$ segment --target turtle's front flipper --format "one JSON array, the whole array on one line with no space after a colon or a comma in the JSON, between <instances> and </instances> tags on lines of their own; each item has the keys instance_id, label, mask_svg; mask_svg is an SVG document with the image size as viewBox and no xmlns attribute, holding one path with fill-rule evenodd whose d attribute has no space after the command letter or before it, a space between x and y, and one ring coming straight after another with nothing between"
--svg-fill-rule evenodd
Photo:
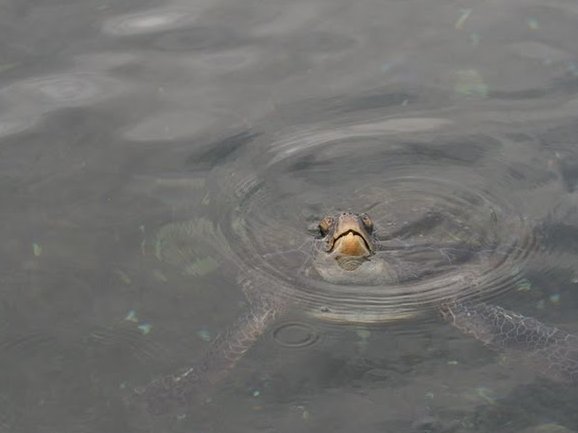
<instances>
[{"instance_id":1,"label":"turtle's front flipper","mask_svg":"<svg viewBox=\"0 0 578 433\"><path fill-rule=\"evenodd\" d=\"M173 408L201 401L219 381L223 379L245 353L263 333L268 326L274 321L279 311L278 305L262 302L253 306L249 312L238 319L235 324L215 339L208 350L190 366L178 373L158 378L154 380L140 390L135 391L135 399L145 404L147 410L155 415L165 413Z\"/></svg>"},{"instance_id":2,"label":"turtle's front flipper","mask_svg":"<svg viewBox=\"0 0 578 433\"><path fill-rule=\"evenodd\" d=\"M441 311L444 318L461 331L476 338L492 348L517 353L541 374L555 380L578 384L578 337L558 328L546 325L535 319L506 310L500 307L482 303L474 305L455 303L442 306Z\"/></svg>"}]
</instances>

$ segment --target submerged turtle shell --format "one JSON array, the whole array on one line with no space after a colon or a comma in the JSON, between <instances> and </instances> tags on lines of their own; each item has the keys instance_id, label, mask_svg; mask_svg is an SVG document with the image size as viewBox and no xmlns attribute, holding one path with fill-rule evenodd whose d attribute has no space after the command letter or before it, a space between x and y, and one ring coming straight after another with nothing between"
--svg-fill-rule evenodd
<instances>
[{"instance_id":1,"label":"submerged turtle shell","mask_svg":"<svg viewBox=\"0 0 578 433\"><path fill-rule=\"evenodd\" d=\"M281 307L295 305L299 310L326 320L340 322L371 323L395 320L437 308L441 302L453 299L479 298L485 300L514 287L525 267L539 249L533 226L540 217L533 209L532 193L548 179L549 174L529 160L524 168L525 177L516 176L493 138L476 139L476 158L457 159L434 151L438 143L432 143L429 135L414 137L415 141L387 143L382 139L384 124L377 122L372 124L334 127L317 131L308 130L261 140L249 134L237 146L244 146L234 159L216 162L207 177L202 204L195 210L196 218L171 223L159 232L157 256L196 276L200 270L211 270L217 261L225 273L241 280L248 300L257 303L264 299ZM318 224L323 216L341 211L367 212L375 223L376 253L364 268L347 274L334 269L324 260ZM448 141L454 144L468 139L455 137ZM516 156L517 167L522 166L522 154ZM547 208L542 190L540 201ZM488 165L483 159L487 153Z\"/></svg>"},{"instance_id":2,"label":"submerged turtle shell","mask_svg":"<svg viewBox=\"0 0 578 433\"><path fill-rule=\"evenodd\" d=\"M325 320L349 323L378 323L414 316L420 312L438 307L441 302L457 298L481 297L488 298L510 287L519 276L520 265L526 260L535 240L523 219L496 210L487 202L454 195L456 206L443 208L433 202L417 206L412 200L392 196L391 191L374 191L377 199L381 197L381 203L375 204L370 214L376 223L375 238L377 249L375 255L353 272L343 270L324 252L322 238L316 228L312 218L303 218L301 231L290 226L276 225L274 220L265 221L245 217L247 209L239 208L226 219L215 223L203 218L169 224L159 230L156 241L156 255L160 260L170 263L189 275L198 276L215 270L219 261L221 268L240 280L250 303L258 303L265 299L282 307L298 304L299 310ZM470 212L475 203L476 213Z\"/></svg>"}]
</instances>

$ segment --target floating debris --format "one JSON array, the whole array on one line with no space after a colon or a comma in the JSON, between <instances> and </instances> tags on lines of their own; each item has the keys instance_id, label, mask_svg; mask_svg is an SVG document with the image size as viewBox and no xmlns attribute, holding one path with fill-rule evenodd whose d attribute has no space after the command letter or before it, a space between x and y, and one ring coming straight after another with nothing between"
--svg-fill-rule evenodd
<instances>
[{"instance_id":1,"label":"floating debris","mask_svg":"<svg viewBox=\"0 0 578 433\"><path fill-rule=\"evenodd\" d=\"M141 331L143 335L147 335L151 332L152 326L151 324L144 322L140 324L139 324L137 328Z\"/></svg>"},{"instance_id":2,"label":"floating debris","mask_svg":"<svg viewBox=\"0 0 578 433\"><path fill-rule=\"evenodd\" d=\"M129 311L123 320L137 323L138 321L138 319L135 310L129 310Z\"/></svg>"},{"instance_id":3,"label":"floating debris","mask_svg":"<svg viewBox=\"0 0 578 433\"><path fill-rule=\"evenodd\" d=\"M41 245L37 243L33 243L32 245L33 253L35 257L39 257L42 253L42 249Z\"/></svg>"},{"instance_id":4,"label":"floating debris","mask_svg":"<svg viewBox=\"0 0 578 433\"><path fill-rule=\"evenodd\" d=\"M476 395L480 397L484 400L491 404L495 404L497 399L494 392L490 389L484 386L480 386L475 389L476 393Z\"/></svg>"},{"instance_id":5,"label":"floating debris","mask_svg":"<svg viewBox=\"0 0 578 433\"><path fill-rule=\"evenodd\" d=\"M213 339L209 330L205 328L202 329L197 331L196 333L199 338L206 342L209 342Z\"/></svg>"},{"instance_id":6,"label":"floating debris","mask_svg":"<svg viewBox=\"0 0 578 433\"><path fill-rule=\"evenodd\" d=\"M143 235L143 238L140 245L141 249L141 254L142 256L146 256L146 243L147 245L146 238L146 230L145 225L141 225L140 224L139 229Z\"/></svg>"},{"instance_id":7,"label":"floating debris","mask_svg":"<svg viewBox=\"0 0 578 433\"><path fill-rule=\"evenodd\" d=\"M137 328L138 329L140 330L143 335L145 335L149 334L152 328L151 324L147 322L140 322L139 324L139 320L137 316L136 311L131 309L127 314L123 320L128 321L134 323L138 323Z\"/></svg>"},{"instance_id":8,"label":"floating debris","mask_svg":"<svg viewBox=\"0 0 578 433\"><path fill-rule=\"evenodd\" d=\"M256 398L260 397L261 393L259 390L255 390L252 392L252 396L255 398Z\"/></svg>"},{"instance_id":9,"label":"floating debris","mask_svg":"<svg viewBox=\"0 0 578 433\"><path fill-rule=\"evenodd\" d=\"M488 94L488 88L481 75L476 69L468 69L466 70L459 70L455 72L456 79L454 87L455 92L463 96L486 97Z\"/></svg>"},{"instance_id":10,"label":"floating debris","mask_svg":"<svg viewBox=\"0 0 578 433\"><path fill-rule=\"evenodd\" d=\"M464 25L466 21L472 13L472 9L461 9L461 14L455 24L455 28L458 30L463 30Z\"/></svg>"},{"instance_id":11,"label":"floating debris","mask_svg":"<svg viewBox=\"0 0 578 433\"><path fill-rule=\"evenodd\" d=\"M530 29L533 30L539 30L539 24L537 19L535 18L528 18L527 20L527 24Z\"/></svg>"},{"instance_id":12,"label":"floating debris","mask_svg":"<svg viewBox=\"0 0 578 433\"><path fill-rule=\"evenodd\" d=\"M447 360L447 365L457 365L460 363L456 360L449 360L448 362Z\"/></svg>"},{"instance_id":13,"label":"floating debris","mask_svg":"<svg viewBox=\"0 0 578 433\"><path fill-rule=\"evenodd\" d=\"M549 299L552 304L556 304L556 305L560 303L560 294L553 294L549 296Z\"/></svg>"}]
</instances>

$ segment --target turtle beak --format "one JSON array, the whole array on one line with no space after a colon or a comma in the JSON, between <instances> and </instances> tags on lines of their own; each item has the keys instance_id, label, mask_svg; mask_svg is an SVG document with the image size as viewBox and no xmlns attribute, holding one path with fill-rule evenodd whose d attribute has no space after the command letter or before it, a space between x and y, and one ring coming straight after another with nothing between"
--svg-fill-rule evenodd
<instances>
[{"instance_id":1,"label":"turtle beak","mask_svg":"<svg viewBox=\"0 0 578 433\"><path fill-rule=\"evenodd\" d=\"M336 239L333 246L333 252L343 256L358 257L366 257L373 254L369 244L362 235L352 230L350 230Z\"/></svg>"},{"instance_id":2,"label":"turtle beak","mask_svg":"<svg viewBox=\"0 0 578 433\"><path fill-rule=\"evenodd\" d=\"M335 240L333 252L335 259L341 268L347 271L354 271L366 261L368 257L373 254L370 244L362 235L354 231L348 231Z\"/></svg>"},{"instance_id":3,"label":"turtle beak","mask_svg":"<svg viewBox=\"0 0 578 433\"><path fill-rule=\"evenodd\" d=\"M370 235L363 225L358 216L353 214L345 213L339 216L332 238L332 242L330 246L330 252L340 256L359 257L366 257L370 256L374 253L373 242Z\"/></svg>"},{"instance_id":4,"label":"turtle beak","mask_svg":"<svg viewBox=\"0 0 578 433\"><path fill-rule=\"evenodd\" d=\"M335 259L341 268L350 271L357 269L363 263L375 252L371 233L358 215L350 213L343 213L335 218L332 234L329 234L325 242L325 251Z\"/></svg>"}]
</instances>

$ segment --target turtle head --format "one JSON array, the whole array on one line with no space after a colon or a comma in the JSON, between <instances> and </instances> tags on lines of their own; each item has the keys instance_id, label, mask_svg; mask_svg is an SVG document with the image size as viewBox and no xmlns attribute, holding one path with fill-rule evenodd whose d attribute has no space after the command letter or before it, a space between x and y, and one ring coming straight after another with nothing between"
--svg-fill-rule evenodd
<instances>
[{"instance_id":1,"label":"turtle head","mask_svg":"<svg viewBox=\"0 0 578 433\"><path fill-rule=\"evenodd\" d=\"M375 247L372 235L373 231L373 223L370 217L365 214L359 214L348 212L344 212L331 216L326 216L319 223L319 229L324 242L324 252L334 257L339 265L345 270L352 271L356 269L375 252Z\"/></svg>"}]
</instances>

